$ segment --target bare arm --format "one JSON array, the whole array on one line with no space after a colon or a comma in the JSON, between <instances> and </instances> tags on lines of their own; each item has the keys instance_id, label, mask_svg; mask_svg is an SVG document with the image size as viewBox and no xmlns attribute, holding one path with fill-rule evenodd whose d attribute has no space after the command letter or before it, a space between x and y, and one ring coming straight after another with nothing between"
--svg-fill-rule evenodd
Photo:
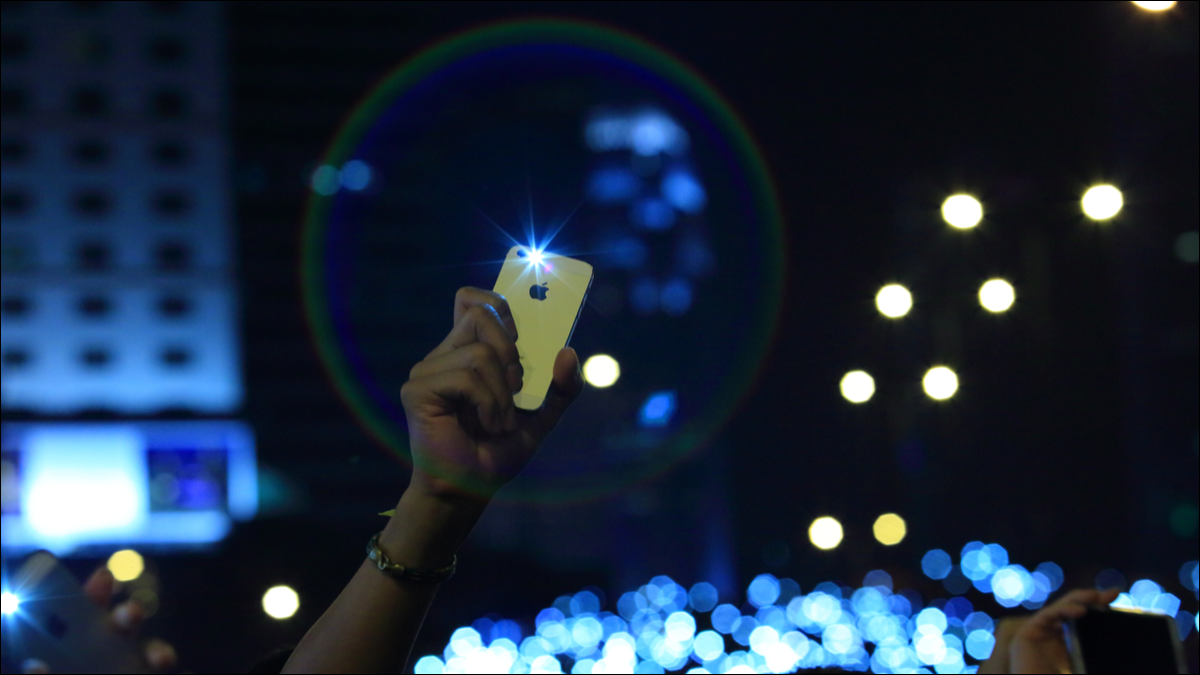
<instances>
[{"instance_id":1,"label":"bare arm","mask_svg":"<svg viewBox=\"0 0 1200 675\"><path fill-rule=\"evenodd\" d=\"M543 409L534 414L516 410L512 394L521 389L523 375L515 346L516 330L506 303L499 295L477 289L462 289L455 303L455 326L445 341L414 369L402 395L414 459L414 477L380 539L380 547L392 561L419 570L441 569L449 564L497 491L522 471L582 388L578 358L571 349L561 351L555 364L553 386ZM381 573L370 561L365 561L343 592L305 637L284 669L285 673L394 673L404 669L423 620L436 595L437 587L399 582Z\"/></svg>"}]
</instances>

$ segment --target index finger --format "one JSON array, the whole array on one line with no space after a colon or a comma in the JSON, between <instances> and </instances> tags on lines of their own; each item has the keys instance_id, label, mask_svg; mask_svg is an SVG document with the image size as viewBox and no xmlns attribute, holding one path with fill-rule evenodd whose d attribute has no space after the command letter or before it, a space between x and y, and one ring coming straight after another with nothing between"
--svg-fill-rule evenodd
<instances>
[{"instance_id":1,"label":"index finger","mask_svg":"<svg viewBox=\"0 0 1200 675\"><path fill-rule=\"evenodd\" d=\"M490 306L496 311L505 327L516 341L517 337L516 324L507 300L500 294L473 287L464 287L457 291L454 312L454 326L458 325L473 307L484 305Z\"/></svg>"}]
</instances>

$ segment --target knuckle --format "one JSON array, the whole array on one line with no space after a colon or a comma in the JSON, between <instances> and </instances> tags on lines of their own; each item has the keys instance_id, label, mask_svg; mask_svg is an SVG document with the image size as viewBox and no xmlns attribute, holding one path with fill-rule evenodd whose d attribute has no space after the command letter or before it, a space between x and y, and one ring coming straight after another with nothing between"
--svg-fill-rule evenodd
<instances>
[{"instance_id":1,"label":"knuckle","mask_svg":"<svg viewBox=\"0 0 1200 675\"><path fill-rule=\"evenodd\" d=\"M493 347L489 344L480 342L470 345L469 350L471 361L474 366L479 367L497 361L497 354Z\"/></svg>"}]
</instances>

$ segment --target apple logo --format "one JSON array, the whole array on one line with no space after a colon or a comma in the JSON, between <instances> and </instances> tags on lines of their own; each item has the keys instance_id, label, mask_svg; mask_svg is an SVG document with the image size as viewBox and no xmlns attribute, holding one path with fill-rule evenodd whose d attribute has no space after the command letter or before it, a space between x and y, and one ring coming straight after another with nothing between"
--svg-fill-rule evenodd
<instances>
[{"instance_id":1,"label":"apple logo","mask_svg":"<svg viewBox=\"0 0 1200 675\"><path fill-rule=\"evenodd\" d=\"M529 293L531 298L540 301L546 301L549 289L547 288L548 282L540 285L533 285L530 289Z\"/></svg>"}]
</instances>

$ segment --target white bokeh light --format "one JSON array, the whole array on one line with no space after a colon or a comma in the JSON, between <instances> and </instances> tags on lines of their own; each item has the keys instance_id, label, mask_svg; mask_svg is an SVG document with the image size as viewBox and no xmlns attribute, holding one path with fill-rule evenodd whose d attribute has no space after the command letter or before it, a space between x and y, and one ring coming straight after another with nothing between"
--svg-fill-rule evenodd
<instances>
[{"instance_id":1,"label":"white bokeh light","mask_svg":"<svg viewBox=\"0 0 1200 675\"><path fill-rule=\"evenodd\" d=\"M810 528L809 533L810 541L818 548L826 551L835 549L842 543L844 536L844 529L839 521L831 517L823 517L815 521Z\"/></svg>"},{"instance_id":2,"label":"white bokeh light","mask_svg":"<svg viewBox=\"0 0 1200 675\"><path fill-rule=\"evenodd\" d=\"M615 384L619 379L621 374L620 365L613 357L603 354L599 354L588 358L583 367L583 373L586 381L593 386L599 388L606 388Z\"/></svg>"},{"instance_id":3,"label":"white bokeh light","mask_svg":"<svg viewBox=\"0 0 1200 675\"><path fill-rule=\"evenodd\" d=\"M977 227L983 217L983 211L982 204L971 195L960 194L949 197L942 206L942 214L944 219L948 224L957 229L971 229Z\"/></svg>"},{"instance_id":4,"label":"white bokeh light","mask_svg":"<svg viewBox=\"0 0 1200 675\"><path fill-rule=\"evenodd\" d=\"M1089 189L1084 195L1081 202L1083 211L1089 218L1099 221L1108 220L1116 216L1122 209L1124 204L1122 192L1112 185L1099 185Z\"/></svg>"},{"instance_id":5,"label":"white bokeh light","mask_svg":"<svg viewBox=\"0 0 1200 675\"><path fill-rule=\"evenodd\" d=\"M955 372L946 367L937 367L930 370L925 377L923 383L925 391L929 397L939 401L949 400L957 393L959 386L959 381Z\"/></svg>"},{"instance_id":6,"label":"white bokeh light","mask_svg":"<svg viewBox=\"0 0 1200 675\"><path fill-rule=\"evenodd\" d=\"M879 311L888 318L897 319L906 316L911 310L913 306L913 297L907 288L898 284L891 284L881 289L876 297L876 304Z\"/></svg>"},{"instance_id":7,"label":"white bokeh light","mask_svg":"<svg viewBox=\"0 0 1200 675\"><path fill-rule=\"evenodd\" d=\"M1014 286L1002 279L994 279L985 283L981 288L979 294L980 303L985 309L993 313L1002 313L1008 311L1014 305L1016 297Z\"/></svg>"},{"instance_id":8,"label":"white bokeh light","mask_svg":"<svg viewBox=\"0 0 1200 675\"><path fill-rule=\"evenodd\" d=\"M1134 0L1133 4L1142 9L1153 12L1159 12L1171 9L1177 5L1177 2L1173 0Z\"/></svg>"},{"instance_id":9,"label":"white bokeh light","mask_svg":"<svg viewBox=\"0 0 1200 675\"><path fill-rule=\"evenodd\" d=\"M862 404L871 400L876 392L875 380L867 373L863 371L854 371L845 375L840 386L843 397L848 401L855 404Z\"/></svg>"},{"instance_id":10,"label":"white bokeh light","mask_svg":"<svg viewBox=\"0 0 1200 675\"><path fill-rule=\"evenodd\" d=\"M300 600L298 594L288 586L278 586L267 591L262 600L262 605L265 613L272 618L278 620L284 620L292 618L300 608Z\"/></svg>"}]
</instances>

